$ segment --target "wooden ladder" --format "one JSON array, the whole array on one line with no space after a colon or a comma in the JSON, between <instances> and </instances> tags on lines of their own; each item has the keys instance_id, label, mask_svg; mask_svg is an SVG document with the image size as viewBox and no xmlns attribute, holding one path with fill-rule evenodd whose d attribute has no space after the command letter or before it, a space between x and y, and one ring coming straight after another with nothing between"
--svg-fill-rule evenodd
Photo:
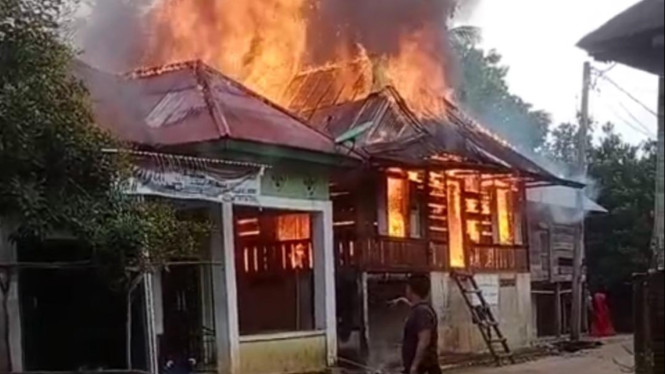
<instances>
[{"instance_id":1,"label":"wooden ladder","mask_svg":"<svg viewBox=\"0 0 665 374\"><path fill-rule=\"evenodd\" d=\"M452 276L457 284L470 311L472 316L473 322L478 328L489 350L498 366L502 366L506 361L515 365L515 358L508 344L507 340L501 331L499 324L476 281L473 274L465 271L453 271Z\"/></svg>"}]
</instances>

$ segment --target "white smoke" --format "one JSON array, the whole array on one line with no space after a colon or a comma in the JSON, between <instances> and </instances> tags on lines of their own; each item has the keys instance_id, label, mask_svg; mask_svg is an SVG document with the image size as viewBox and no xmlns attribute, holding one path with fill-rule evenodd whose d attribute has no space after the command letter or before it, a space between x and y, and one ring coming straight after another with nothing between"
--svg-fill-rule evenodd
<instances>
[{"instance_id":1,"label":"white smoke","mask_svg":"<svg viewBox=\"0 0 665 374\"><path fill-rule=\"evenodd\" d=\"M142 41L145 35L141 20L146 11L152 4L153 0L87 0L80 8L78 12L78 19L74 33L74 42L81 54L80 58L92 66L110 72L125 72L133 68L140 57Z\"/></svg>"}]
</instances>

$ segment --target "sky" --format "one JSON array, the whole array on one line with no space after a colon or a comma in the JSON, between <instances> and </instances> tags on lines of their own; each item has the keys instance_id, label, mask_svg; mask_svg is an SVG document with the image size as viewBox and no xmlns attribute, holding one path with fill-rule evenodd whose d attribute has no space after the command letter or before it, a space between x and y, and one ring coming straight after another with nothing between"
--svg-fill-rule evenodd
<instances>
[{"instance_id":1,"label":"sky","mask_svg":"<svg viewBox=\"0 0 665 374\"><path fill-rule=\"evenodd\" d=\"M512 91L537 108L551 113L555 124L574 120L581 104L583 62L590 60L586 52L576 47L577 42L588 33L593 31L615 16L640 0L478 0L475 6L466 19L458 21L480 27L483 34L483 46L488 49L496 49L503 57L503 64L509 67L508 82ZM657 117L632 100L609 82L598 78L590 99L591 116L597 121L603 123L611 120L626 140L636 144L656 135ZM653 111L657 111L658 77L621 65L617 65L605 74L610 79L629 92ZM592 62L595 69L604 70L613 65Z\"/></svg>"}]
</instances>

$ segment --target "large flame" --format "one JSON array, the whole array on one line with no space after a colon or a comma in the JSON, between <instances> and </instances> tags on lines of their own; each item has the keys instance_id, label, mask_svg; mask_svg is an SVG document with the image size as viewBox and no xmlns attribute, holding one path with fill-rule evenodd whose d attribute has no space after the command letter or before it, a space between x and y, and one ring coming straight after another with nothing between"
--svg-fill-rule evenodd
<instances>
[{"instance_id":1,"label":"large flame","mask_svg":"<svg viewBox=\"0 0 665 374\"><path fill-rule=\"evenodd\" d=\"M367 52L374 63L383 61L381 73L374 69L365 69L365 74L375 75L368 80L376 79L376 74L385 75L388 84L393 85L417 114L429 116L441 106L440 98L447 94L447 87L441 39L445 37L439 24L419 20L439 6L425 3L418 5L402 0L393 0L377 5L397 13L397 6L388 3L401 3L401 10L420 7L413 15L406 16L391 14L392 18L399 17L421 26L413 28L403 24L385 24L396 20L365 20L368 29L376 27L379 33L389 26L393 35L385 35L379 44L376 37L362 39L342 36L345 24L335 25L340 35L330 35L320 29L317 10L323 7L320 0L157 0L146 22L150 36L142 64L154 66L188 60L199 59L244 84L258 93L283 106L290 106L285 92L297 73L325 68L333 64L344 67L346 62L367 58ZM358 74L335 74L336 82L328 82L334 87L352 87L358 84Z\"/></svg>"},{"instance_id":2,"label":"large flame","mask_svg":"<svg viewBox=\"0 0 665 374\"><path fill-rule=\"evenodd\" d=\"M385 72L391 83L401 94L415 113L424 117L435 116L441 112L443 103L441 98L447 96L447 83L443 68L439 59L435 57L435 46L431 45L432 41L431 30L423 29L402 36L399 42L399 53L389 58Z\"/></svg>"},{"instance_id":3,"label":"large flame","mask_svg":"<svg viewBox=\"0 0 665 374\"><path fill-rule=\"evenodd\" d=\"M203 0L160 0L148 17L151 25L151 35L144 64L157 65L195 59L199 59L211 65L270 99L276 100L296 73L300 71L306 51L307 39L307 22L303 14L307 0L247 0L237 1Z\"/></svg>"},{"instance_id":4,"label":"large flame","mask_svg":"<svg viewBox=\"0 0 665 374\"><path fill-rule=\"evenodd\" d=\"M448 207L449 237L450 265L454 268L462 268L466 267L466 263L464 243L464 234L462 212L462 183L456 180L450 179L447 182Z\"/></svg>"}]
</instances>

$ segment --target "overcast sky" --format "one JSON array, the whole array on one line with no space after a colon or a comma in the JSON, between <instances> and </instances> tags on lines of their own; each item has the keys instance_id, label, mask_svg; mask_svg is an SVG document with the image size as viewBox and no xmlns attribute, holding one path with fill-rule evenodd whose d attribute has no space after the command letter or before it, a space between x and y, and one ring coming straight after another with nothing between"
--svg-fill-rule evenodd
<instances>
[{"instance_id":1,"label":"overcast sky","mask_svg":"<svg viewBox=\"0 0 665 374\"><path fill-rule=\"evenodd\" d=\"M586 53L576 47L576 42L639 0L480 0L466 23L481 27L483 31L483 43L486 48L494 48L504 56L504 64L510 67L508 79L512 91L538 108L551 112L556 123L573 120L580 106L583 62L588 58ZM599 79L596 89L591 98L591 112L593 117L600 122L612 121L629 141L636 143L647 139L646 132L656 138L657 118L610 84ZM639 99L655 112L657 107L658 77L623 66L617 66L608 72L607 76ZM610 66L595 62L594 66L600 70Z\"/></svg>"}]
</instances>

